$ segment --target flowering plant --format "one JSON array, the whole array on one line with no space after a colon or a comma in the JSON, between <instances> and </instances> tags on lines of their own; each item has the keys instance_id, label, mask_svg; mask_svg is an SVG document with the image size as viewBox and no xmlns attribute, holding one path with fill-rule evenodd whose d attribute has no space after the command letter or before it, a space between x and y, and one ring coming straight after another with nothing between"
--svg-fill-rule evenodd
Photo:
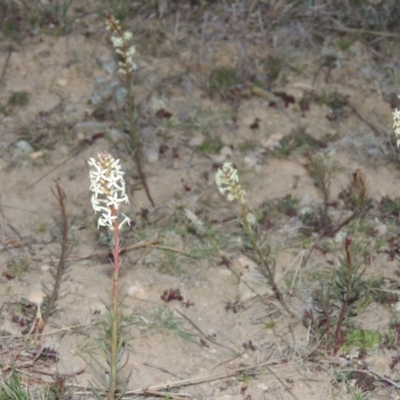
<instances>
[{"instance_id":1,"label":"flowering plant","mask_svg":"<svg viewBox=\"0 0 400 400\"><path fill-rule=\"evenodd\" d=\"M95 213L100 212L100 216L98 220L98 229L102 226L107 228L113 232L113 251L112 300L112 310L110 310L108 318L110 334L110 342L99 343L99 348L109 367L105 379L100 382L108 388L108 400L115 400L115 395L118 391L118 399L122 398L124 394L128 383L129 377L122 388L117 388L117 375L120 368L120 361L125 349L124 342L120 337L119 324L119 311L118 284L120 265L120 260L119 255L120 251L119 234L121 228L126 224L130 224L130 220L125 214L120 222L118 213L120 205L124 203L128 204L129 200L126 194L125 182L119 160L114 159L109 153L105 152L98 153L98 160L92 158L87 162L92 168L89 173L90 181L90 189L93 193L91 199L92 207ZM92 386L93 393L98 400L102 398L96 389ZM102 375L97 369L94 371L96 377L101 377Z\"/></svg>"},{"instance_id":2,"label":"flowering plant","mask_svg":"<svg viewBox=\"0 0 400 400\"><path fill-rule=\"evenodd\" d=\"M113 15L108 15L106 21L106 26L107 30L111 31L111 41L115 51L119 57L118 66L118 72L124 76L125 86L127 90L127 105L129 118L129 128L131 136L131 143L130 150L134 156L137 170L148 198L152 206L155 205L150 193L142 166L142 146L139 133L137 129L136 122L137 111L135 103L133 80L133 76L132 72L137 69L137 65L133 60L136 50L134 46L128 43L132 40L133 36L131 32L122 30L120 22Z\"/></svg>"},{"instance_id":3,"label":"flowering plant","mask_svg":"<svg viewBox=\"0 0 400 400\"><path fill-rule=\"evenodd\" d=\"M226 195L228 201L238 200L240 206L243 226L247 234L253 249L257 257L265 272L271 286L277 298L280 302L285 310L291 315L293 315L291 311L288 308L284 300L283 294L275 282L274 271L273 266L269 257L270 249L269 244L266 249L262 249L256 236L256 232L251 225L255 223L255 219L248 210L245 199L246 192L242 187L239 181L238 171L234 168L232 164L227 162L216 172L215 179L217 186L221 194Z\"/></svg>"}]
</instances>

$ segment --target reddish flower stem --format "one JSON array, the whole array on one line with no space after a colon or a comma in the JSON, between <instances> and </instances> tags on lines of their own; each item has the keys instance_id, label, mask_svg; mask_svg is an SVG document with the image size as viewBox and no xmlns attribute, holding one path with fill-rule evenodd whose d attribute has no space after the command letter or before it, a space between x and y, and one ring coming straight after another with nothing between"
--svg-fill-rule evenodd
<instances>
[{"instance_id":1,"label":"reddish flower stem","mask_svg":"<svg viewBox=\"0 0 400 400\"><path fill-rule=\"evenodd\" d=\"M112 296L111 331L111 348L109 394L108 393L109 400L114 400L115 390L116 389L118 345L118 317L119 295L118 291L119 287L118 283L119 277L120 262L119 261L120 248L119 239L119 226L117 218L115 218L113 224L113 264L112 287L113 287ZM111 206L111 213L112 217L117 216L117 213L114 206Z\"/></svg>"}]
</instances>

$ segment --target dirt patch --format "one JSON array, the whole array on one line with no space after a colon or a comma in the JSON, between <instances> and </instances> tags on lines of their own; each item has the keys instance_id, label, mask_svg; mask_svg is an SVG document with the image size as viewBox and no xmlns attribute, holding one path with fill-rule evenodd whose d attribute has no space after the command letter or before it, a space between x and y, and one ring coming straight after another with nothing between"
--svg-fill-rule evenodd
<instances>
[{"instance_id":1,"label":"dirt patch","mask_svg":"<svg viewBox=\"0 0 400 400\"><path fill-rule=\"evenodd\" d=\"M167 8L139 5L127 9L123 27L134 32L138 70L132 75L145 174L155 206L151 207L130 152L130 135L126 128L126 93L97 1L84 6L73 4L64 18L50 7L43 15L30 6L9 2L3 22L12 22L18 41L6 29L1 33L0 74L1 137L0 142L1 231L0 240L0 366L6 379L15 367L33 391L54 384L55 375L63 376L70 394L63 398L91 399L89 383L94 377L85 361L95 338L101 335L111 292L110 235L98 228L95 214L91 211L87 160L106 150L122 162L130 204L124 210L133 223L122 235L122 312L130 357L119 379L123 380L132 371L126 398L145 395L153 398L242 399L398 398L399 322L398 276L399 232L398 157L392 127L392 111L396 105L397 59L391 50L399 33L381 4L371 5L370 27L357 20L366 9L354 5L352 25L343 26L341 16L334 14L335 1L324 8L340 25L313 24L301 18L293 5L236 2L237 8L221 2L192 1L190 5L166 1ZM55 284L52 275L61 252L60 208L54 193L56 180L65 192L69 226L67 267L56 306L42 334L29 333L37 310L27 299ZM283 295L285 306L279 301L241 223L241 206L219 194L213 175L227 161L238 169L255 235L274 270L275 281ZM341 315L347 292L343 292L343 265L350 263L346 245L350 239L354 272L361 280L351 283L352 293L343 321ZM204 230L197 230L185 215L187 208L204 222ZM18 24L24 8L38 18ZM316 8L298 7L304 12L321 12ZM388 25L380 25L375 10Z\"/></svg>"}]
</instances>

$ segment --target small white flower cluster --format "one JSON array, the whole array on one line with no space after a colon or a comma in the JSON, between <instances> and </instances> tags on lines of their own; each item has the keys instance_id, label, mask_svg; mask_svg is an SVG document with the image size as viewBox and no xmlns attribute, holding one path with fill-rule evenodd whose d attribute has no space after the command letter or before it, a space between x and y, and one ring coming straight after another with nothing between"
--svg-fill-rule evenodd
<instances>
[{"instance_id":1,"label":"small white flower cluster","mask_svg":"<svg viewBox=\"0 0 400 400\"><path fill-rule=\"evenodd\" d=\"M215 179L219 190L224 196L227 191L227 197L228 201L232 201L236 198L242 206L245 202L245 192L242 188L239 182L238 174L237 170L233 167L231 163L224 163L222 167L216 172Z\"/></svg>"},{"instance_id":2,"label":"small white flower cluster","mask_svg":"<svg viewBox=\"0 0 400 400\"><path fill-rule=\"evenodd\" d=\"M400 112L398 109L394 109L396 110L393 113L393 119L394 123L393 125L396 136L397 137L399 137L400 135ZM400 147L400 139L398 139L397 142L397 147Z\"/></svg>"},{"instance_id":3,"label":"small white flower cluster","mask_svg":"<svg viewBox=\"0 0 400 400\"><path fill-rule=\"evenodd\" d=\"M92 158L87 163L95 169L90 169L90 189L93 193L91 200L92 206L95 213L100 212L101 214L98 220L98 227L103 226L108 228L114 230L114 224L118 217L117 211L121 203L129 204L129 200L126 194L125 183L122 170L118 159L116 160L107 152L98 153L99 162ZM118 226L118 230L125 224L130 224L130 218L122 214L124 217L122 221Z\"/></svg>"},{"instance_id":4,"label":"small white flower cluster","mask_svg":"<svg viewBox=\"0 0 400 400\"><path fill-rule=\"evenodd\" d=\"M129 46L128 42L132 40L133 36L131 32L127 31L123 32L119 21L112 16L108 16L106 22L106 29L112 31L111 41L116 53L120 55L122 59L118 62L119 67L118 71L123 74L127 74L132 71L137 69L137 65L133 62L133 57L136 51L134 46Z\"/></svg>"}]
</instances>

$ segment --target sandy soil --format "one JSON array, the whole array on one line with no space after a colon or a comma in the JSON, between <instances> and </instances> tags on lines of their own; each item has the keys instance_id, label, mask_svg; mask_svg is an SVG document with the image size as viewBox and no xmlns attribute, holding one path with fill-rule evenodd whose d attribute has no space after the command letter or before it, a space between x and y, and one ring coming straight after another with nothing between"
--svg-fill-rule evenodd
<instances>
[{"instance_id":1,"label":"sandy soil","mask_svg":"<svg viewBox=\"0 0 400 400\"><path fill-rule=\"evenodd\" d=\"M148 246L122 254L123 309L130 356L122 375L132 372L128 394L149 388L150 397L171 387L178 398L215 399L353 399L358 386L373 398L398 399L398 314L396 310L398 262L387 253L397 252L398 218L387 219L380 209L381 199L398 197L399 169L392 131L390 96L397 90L392 79L377 64L372 52L358 39L345 51L340 50L333 36L321 47L339 57L337 64L326 79L326 68L317 73L321 60L320 48L298 49L280 37L264 46L255 39L233 35L231 39L210 41L200 47L198 38L166 25L161 26L155 17L139 24L137 19L124 21L124 26L138 35L135 82L136 99L139 106L145 171L155 208L150 205L126 147L129 138L120 124L125 102L113 52L100 17L87 16L67 35L55 35L49 30L38 31L16 44L3 35L0 67L5 69L0 85L1 122L0 153L1 220L0 287L1 366L5 375L20 359L29 360L29 351L40 345L55 352L20 370L31 386L52 381L52 373L67 374L72 399L90 398L88 382L92 377L84 349L100 334L109 299L111 276L106 234L98 232L90 201L87 159L104 150L119 158L125 172L131 204L123 210L136 225L123 233L123 246L158 239L158 244L178 251L170 251ZM313 334L303 316L321 283L329 286L343 252L343 239L349 234L368 254L363 260L366 280L385 278L381 289L393 292L392 302L367 301L351 319L353 325L382 335L376 347L360 350L358 346L332 354ZM332 219L343 218L340 195L357 167L365 174L372 207L365 215L340 229L334 237L322 237L305 226L302 213L315 212L324 202L306 166L305 150L313 157L320 154L328 165L335 165L330 183ZM213 180L216 169L227 161L236 164L247 195L248 205L260 222L259 232L271 246L278 284L294 317L282 310L244 238L237 205L230 203L218 192ZM60 253L60 210L54 192L56 180L66 194L71 251L59 301L41 336L25 337L21 333L30 327L35 308L21 305L21 298L31 298L42 286L53 287L52 271ZM206 85L214 68L236 65L243 69L247 59L253 73L262 77L266 61L285 52L285 65L271 87L264 86L261 96L251 91L252 83L245 80L232 90L227 100ZM220 249L216 249L186 220L184 209L190 209L211 226ZM302 113L298 102L304 96L321 99L328 93L338 93L349 101L341 110L331 110L323 101L311 100L310 109ZM297 200L295 216L276 211L276 205L288 196ZM272 105L270 96L281 91L294 97L296 103ZM17 92L29 93L28 105L13 105L9 99ZM184 300L163 301L164 292L178 289ZM340 381L338 373L361 370L365 376ZM171 114L169 118L157 118L155 101ZM295 142L305 131L312 145ZM385 344L385 337L393 338L391 346Z\"/></svg>"}]
</instances>

